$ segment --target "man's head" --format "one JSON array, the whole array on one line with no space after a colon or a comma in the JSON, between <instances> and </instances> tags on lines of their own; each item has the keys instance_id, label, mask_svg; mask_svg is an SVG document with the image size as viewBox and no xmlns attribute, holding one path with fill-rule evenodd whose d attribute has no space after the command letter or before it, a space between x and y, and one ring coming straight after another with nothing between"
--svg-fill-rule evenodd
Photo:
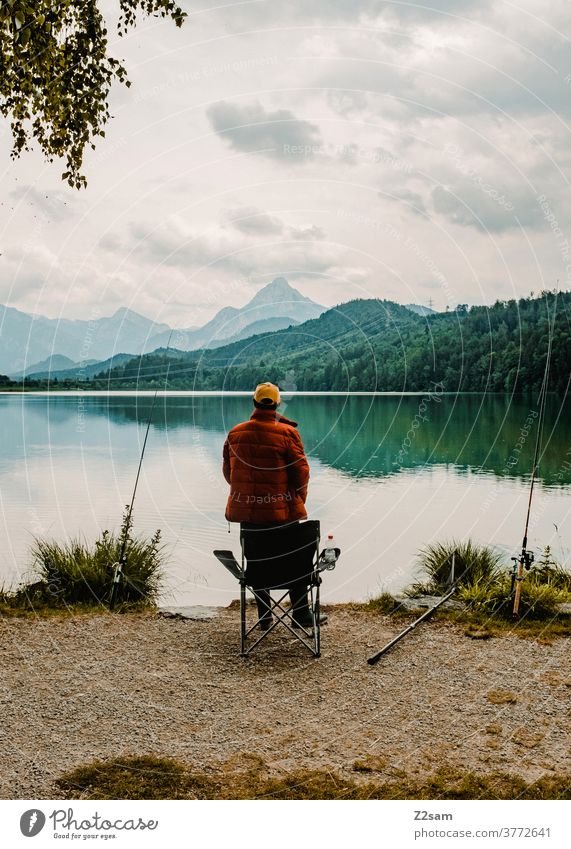
<instances>
[{"instance_id":1,"label":"man's head","mask_svg":"<svg viewBox=\"0 0 571 849\"><path fill-rule=\"evenodd\" d=\"M254 393L253 399L255 407L259 409L266 409L275 410L281 401L279 389L277 386L269 382L263 382L265 383L258 384Z\"/></svg>"}]
</instances>

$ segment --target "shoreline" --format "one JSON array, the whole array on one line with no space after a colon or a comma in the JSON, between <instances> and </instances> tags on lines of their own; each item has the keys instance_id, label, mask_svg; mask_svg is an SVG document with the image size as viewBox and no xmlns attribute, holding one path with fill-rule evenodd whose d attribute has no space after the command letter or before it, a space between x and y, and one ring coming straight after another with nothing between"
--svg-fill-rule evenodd
<instances>
[{"instance_id":1,"label":"shoreline","mask_svg":"<svg viewBox=\"0 0 571 849\"><path fill-rule=\"evenodd\" d=\"M198 770L251 757L260 758L271 776L302 769L332 769L342 776L355 778L355 763L375 759L375 777L386 782L401 774L420 779L443 765L486 775L503 770L529 781L565 772L571 740L568 712L571 663L566 639L541 641L501 633L488 640L468 639L461 624L436 619L409 636L374 668L367 665L365 658L402 630L402 620L339 606L327 606L330 622L322 628L322 657L315 661L285 634L274 633L248 660L240 658L238 610L223 607L210 619L200 621L166 618L155 611L115 614L100 612L44 618L3 617L0 621L3 668L5 750L0 789L4 798L62 798L54 782L63 774L95 761L147 755L177 758Z\"/></svg>"}]
</instances>

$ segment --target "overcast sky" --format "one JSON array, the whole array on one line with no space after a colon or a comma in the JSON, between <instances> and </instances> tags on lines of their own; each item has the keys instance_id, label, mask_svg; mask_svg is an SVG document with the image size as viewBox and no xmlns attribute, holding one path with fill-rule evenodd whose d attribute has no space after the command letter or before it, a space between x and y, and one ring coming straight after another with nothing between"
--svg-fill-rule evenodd
<instances>
[{"instance_id":1,"label":"overcast sky","mask_svg":"<svg viewBox=\"0 0 571 849\"><path fill-rule=\"evenodd\" d=\"M486 303L560 285L571 290L571 247L566 257L565 238L570 238L571 3L567 0L426 0L426 4L345 0L255 0L230 4L181 1L190 14L182 30L161 19L144 19L128 38L113 40L112 54L125 60L133 87L116 86L112 98L112 119L96 150L86 154L88 187L78 193L60 181L63 165L45 163L37 152L9 161L10 135L6 124L0 135L3 205L0 209L0 301L28 312L86 318L110 314L123 305L180 328L205 322L223 305L241 306L267 281L282 274L306 295L328 306L356 297L376 297L434 305L437 310L463 302ZM104 0L104 9L114 10L119 3Z\"/></svg>"}]
</instances>

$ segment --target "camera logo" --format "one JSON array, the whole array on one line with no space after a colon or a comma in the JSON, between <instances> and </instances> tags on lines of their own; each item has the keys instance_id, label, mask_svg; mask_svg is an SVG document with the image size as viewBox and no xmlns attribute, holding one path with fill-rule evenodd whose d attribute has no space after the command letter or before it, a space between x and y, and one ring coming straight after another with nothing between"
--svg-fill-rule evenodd
<instances>
[{"instance_id":1,"label":"camera logo","mask_svg":"<svg viewBox=\"0 0 571 849\"><path fill-rule=\"evenodd\" d=\"M24 836L34 837L40 833L44 826L46 821L46 817L42 811L38 809L30 809L22 814L20 821L20 827L21 831Z\"/></svg>"}]
</instances>

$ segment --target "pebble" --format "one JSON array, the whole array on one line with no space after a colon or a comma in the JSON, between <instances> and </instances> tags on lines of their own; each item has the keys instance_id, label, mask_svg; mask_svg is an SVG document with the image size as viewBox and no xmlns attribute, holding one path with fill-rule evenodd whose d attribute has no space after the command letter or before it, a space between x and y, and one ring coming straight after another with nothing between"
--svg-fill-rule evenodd
<instances>
[{"instance_id":1,"label":"pebble","mask_svg":"<svg viewBox=\"0 0 571 849\"><path fill-rule=\"evenodd\" d=\"M402 621L334 606L322 634L322 658L314 659L289 635L274 631L246 661L240 657L238 609L215 609L213 617L168 618L151 613L81 615L71 618L1 619L2 759L1 798L62 798L54 780L60 774L99 758L116 758L118 754L170 756L181 759L196 769L249 753L261 756L271 771L326 768L354 778L353 761L371 754L385 758L387 767L378 780L388 780L397 771L430 773L443 762L469 769L512 772L532 781L549 769L569 771L571 690L557 682L571 680L571 662L566 638L554 638L551 645L499 634L493 641L468 641L461 627L431 620L414 631L371 668L365 659L402 630ZM534 729L549 722L549 731L533 749L534 763L522 761L522 750L509 739L520 728L528 728L532 716ZM494 739L499 747L485 751L485 763L481 762L485 726L493 721L503 729ZM514 691L517 703L492 706L485 694L498 689Z\"/></svg>"}]
</instances>

